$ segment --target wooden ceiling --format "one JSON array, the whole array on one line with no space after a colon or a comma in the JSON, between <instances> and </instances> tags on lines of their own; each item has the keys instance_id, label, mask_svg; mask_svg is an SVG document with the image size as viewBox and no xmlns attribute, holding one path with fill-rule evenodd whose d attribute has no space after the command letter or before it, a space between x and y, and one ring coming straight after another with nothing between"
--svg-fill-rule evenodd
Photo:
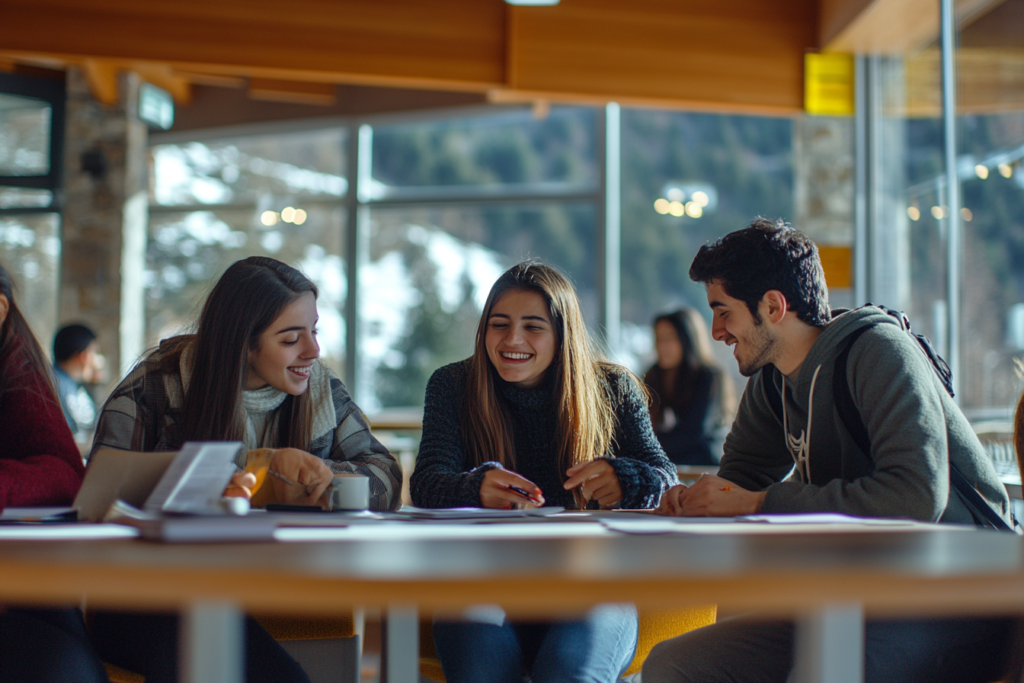
<instances>
[{"instance_id":1,"label":"wooden ceiling","mask_svg":"<svg viewBox=\"0 0 1024 683\"><path fill-rule=\"evenodd\" d=\"M484 93L492 101L616 101L660 106L786 114L801 110L803 53L817 44L817 0L563 0L557 7L512 7L499 0L111 0L1 0L0 58L10 62L84 65L97 94L108 96L119 69L133 69L187 103L191 84L248 86L255 94L274 92L283 100L293 91L296 102L329 101L329 90L315 84L367 85Z\"/></svg>"},{"instance_id":2,"label":"wooden ceiling","mask_svg":"<svg viewBox=\"0 0 1024 683\"><path fill-rule=\"evenodd\" d=\"M101 101L117 99L117 72L128 69L169 90L181 105L190 102L200 87L234 89L233 102L240 98L337 109L339 94L368 86L410 92L410 102L447 101L620 103L676 108L786 115L803 111L803 54L817 50L871 53L919 53L935 40L938 30L938 0L562 0L556 7L514 7L497 0L85 0L0 0L0 70L23 64L54 67L81 66ZM963 22L988 15L1005 0L957 0L957 12ZM1005 22L976 22L997 31ZM429 92L449 93L449 99L427 96ZM204 102L218 99L207 92Z\"/></svg>"}]
</instances>

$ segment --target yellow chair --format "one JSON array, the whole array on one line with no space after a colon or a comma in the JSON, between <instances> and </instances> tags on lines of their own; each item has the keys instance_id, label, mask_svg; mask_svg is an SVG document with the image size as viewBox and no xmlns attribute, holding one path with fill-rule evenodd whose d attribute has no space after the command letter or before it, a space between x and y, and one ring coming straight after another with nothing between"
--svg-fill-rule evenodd
<instances>
[{"instance_id":1,"label":"yellow chair","mask_svg":"<svg viewBox=\"0 0 1024 683\"><path fill-rule=\"evenodd\" d=\"M648 655L655 645L663 641L716 622L717 614L717 605L710 605L679 610L652 612L640 612L637 649L633 660L624 675L632 675L640 672ZM442 683L446 682L432 637L431 620L420 621L420 671L423 676Z\"/></svg>"},{"instance_id":2,"label":"yellow chair","mask_svg":"<svg viewBox=\"0 0 1024 683\"><path fill-rule=\"evenodd\" d=\"M112 664L104 662L104 666L106 670L109 679L111 683L145 683L145 676L123 669Z\"/></svg>"}]
</instances>

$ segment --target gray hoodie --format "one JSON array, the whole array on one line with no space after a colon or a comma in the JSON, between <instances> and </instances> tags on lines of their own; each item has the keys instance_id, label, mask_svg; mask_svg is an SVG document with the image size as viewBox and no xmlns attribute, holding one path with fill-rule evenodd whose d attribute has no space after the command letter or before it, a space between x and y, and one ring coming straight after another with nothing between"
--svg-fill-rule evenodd
<instances>
[{"instance_id":1,"label":"gray hoodie","mask_svg":"<svg viewBox=\"0 0 1024 683\"><path fill-rule=\"evenodd\" d=\"M972 524L975 520L949 485L948 459L1009 524L1009 498L973 429L942 385L924 352L894 319L878 308L866 307L840 314L827 324L793 377L784 377L773 365L751 377L742 398L737 417L726 441L719 475L749 490L767 490L763 513L832 512L871 517L901 517L927 521ZM847 337L861 327L870 326L852 345L847 364L848 385L870 438L871 454L862 453L844 426L833 399L833 373L836 357L845 349ZM784 385L785 428L782 417L775 417L766 391L779 392Z\"/></svg>"}]
</instances>

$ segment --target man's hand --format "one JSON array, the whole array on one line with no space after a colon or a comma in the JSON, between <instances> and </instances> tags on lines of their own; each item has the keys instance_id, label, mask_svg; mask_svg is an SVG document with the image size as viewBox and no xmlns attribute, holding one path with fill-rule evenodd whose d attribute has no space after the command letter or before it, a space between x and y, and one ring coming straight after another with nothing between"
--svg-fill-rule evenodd
<instances>
[{"instance_id":1,"label":"man's hand","mask_svg":"<svg viewBox=\"0 0 1024 683\"><path fill-rule=\"evenodd\" d=\"M566 474L569 478L564 484L564 488L569 491L581 485L581 492L587 501L596 500L604 510L618 505L622 499L622 491L620 483L614 470L607 460L599 459L586 463L580 463L567 470Z\"/></svg>"},{"instance_id":2,"label":"man's hand","mask_svg":"<svg viewBox=\"0 0 1024 683\"><path fill-rule=\"evenodd\" d=\"M540 488L530 481L513 472L500 468L495 468L487 471L481 484L480 491L481 505L485 508L508 509L530 507L541 507L545 502ZM530 499L510 488L510 485L526 492Z\"/></svg>"},{"instance_id":3,"label":"man's hand","mask_svg":"<svg viewBox=\"0 0 1024 683\"><path fill-rule=\"evenodd\" d=\"M756 514L761 511L766 492L754 492L748 491L727 480L717 476L705 474L691 486L678 485L671 488L664 494L656 512L666 516L692 516L729 517Z\"/></svg>"}]
</instances>

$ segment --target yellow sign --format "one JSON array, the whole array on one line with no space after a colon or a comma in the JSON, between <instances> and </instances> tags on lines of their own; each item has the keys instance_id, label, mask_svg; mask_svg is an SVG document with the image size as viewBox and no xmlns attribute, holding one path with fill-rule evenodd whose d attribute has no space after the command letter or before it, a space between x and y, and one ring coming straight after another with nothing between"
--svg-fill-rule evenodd
<instances>
[{"instance_id":1,"label":"yellow sign","mask_svg":"<svg viewBox=\"0 0 1024 683\"><path fill-rule=\"evenodd\" d=\"M853 248L848 246L838 246L818 245L819 256L826 282L826 286L830 289L846 289L853 287Z\"/></svg>"},{"instance_id":2,"label":"yellow sign","mask_svg":"<svg viewBox=\"0 0 1024 683\"><path fill-rule=\"evenodd\" d=\"M854 115L854 80L855 68L853 56L848 54L821 54L807 53L805 57L805 109L808 114L816 115L849 116Z\"/></svg>"}]
</instances>

